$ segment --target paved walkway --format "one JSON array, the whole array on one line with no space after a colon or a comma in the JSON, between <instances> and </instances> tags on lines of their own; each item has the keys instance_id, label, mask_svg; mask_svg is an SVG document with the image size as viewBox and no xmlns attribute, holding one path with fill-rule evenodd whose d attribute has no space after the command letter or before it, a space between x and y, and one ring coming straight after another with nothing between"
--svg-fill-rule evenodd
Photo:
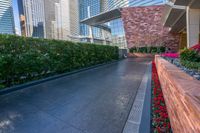
<instances>
[{"instance_id":1,"label":"paved walkway","mask_svg":"<svg viewBox=\"0 0 200 133\"><path fill-rule=\"evenodd\" d=\"M6 95L0 97L0 133L67 133L120 133L122 132L137 91L147 67L149 60L141 59L128 59L122 61L101 67L76 74L40 84L23 90Z\"/></svg>"}]
</instances>

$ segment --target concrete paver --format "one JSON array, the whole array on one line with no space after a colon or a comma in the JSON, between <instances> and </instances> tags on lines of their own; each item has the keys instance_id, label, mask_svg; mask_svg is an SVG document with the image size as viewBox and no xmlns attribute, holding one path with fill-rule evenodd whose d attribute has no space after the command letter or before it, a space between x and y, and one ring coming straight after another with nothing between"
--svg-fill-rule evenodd
<instances>
[{"instance_id":1,"label":"concrete paver","mask_svg":"<svg viewBox=\"0 0 200 133\"><path fill-rule=\"evenodd\" d=\"M150 59L127 59L113 64L107 65L68 76L37 85L15 92L6 95L0 96L0 133L73 133L121 133L126 121L137 91L147 67L147 65Z\"/></svg>"}]
</instances>

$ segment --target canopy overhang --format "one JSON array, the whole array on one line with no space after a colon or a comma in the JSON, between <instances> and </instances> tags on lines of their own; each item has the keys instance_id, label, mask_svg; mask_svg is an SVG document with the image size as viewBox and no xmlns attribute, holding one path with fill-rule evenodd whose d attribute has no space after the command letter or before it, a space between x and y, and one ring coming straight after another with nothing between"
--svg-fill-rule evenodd
<instances>
[{"instance_id":1,"label":"canopy overhang","mask_svg":"<svg viewBox=\"0 0 200 133\"><path fill-rule=\"evenodd\" d=\"M121 8L117 8L119 9L116 9L106 12L101 13L95 16L85 19L79 22L81 22L81 23L93 26L100 25L115 19L121 18Z\"/></svg>"},{"instance_id":2,"label":"canopy overhang","mask_svg":"<svg viewBox=\"0 0 200 133\"><path fill-rule=\"evenodd\" d=\"M97 27L109 32L111 32L111 27L110 29L107 25L103 24L99 24L101 25L95 25L95 27Z\"/></svg>"},{"instance_id":3,"label":"canopy overhang","mask_svg":"<svg viewBox=\"0 0 200 133\"><path fill-rule=\"evenodd\" d=\"M167 3L165 6L165 8L162 20L164 26L169 27L171 27L171 32L178 32L185 28L186 26L186 6L179 6L175 5L172 3Z\"/></svg>"},{"instance_id":4,"label":"canopy overhang","mask_svg":"<svg viewBox=\"0 0 200 133\"><path fill-rule=\"evenodd\" d=\"M198 9L200 8L200 1L198 0L174 0L174 4L176 5L189 6L191 7L189 8Z\"/></svg>"},{"instance_id":5,"label":"canopy overhang","mask_svg":"<svg viewBox=\"0 0 200 133\"><path fill-rule=\"evenodd\" d=\"M192 0L174 0L174 4L177 5L188 6Z\"/></svg>"},{"instance_id":6,"label":"canopy overhang","mask_svg":"<svg viewBox=\"0 0 200 133\"><path fill-rule=\"evenodd\" d=\"M178 20L171 28L171 32L174 33L178 33L186 29L186 13L182 15Z\"/></svg>"}]
</instances>

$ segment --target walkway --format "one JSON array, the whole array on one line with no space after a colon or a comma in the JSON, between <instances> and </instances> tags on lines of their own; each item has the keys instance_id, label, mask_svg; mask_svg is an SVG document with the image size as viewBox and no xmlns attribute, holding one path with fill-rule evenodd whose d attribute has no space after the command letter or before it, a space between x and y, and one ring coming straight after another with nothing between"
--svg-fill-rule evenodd
<instances>
[{"instance_id":1,"label":"walkway","mask_svg":"<svg viewBox=\"0 0 200 133\"><path fill-rule=\"evenodd\" d=\"M47 82L16 92L6 95L0 97L0 133L67 133L120 133L122 132L138 88L147 67L148 59L129 59L83 72L62 78Z\"/></svg>"}]
</instances>

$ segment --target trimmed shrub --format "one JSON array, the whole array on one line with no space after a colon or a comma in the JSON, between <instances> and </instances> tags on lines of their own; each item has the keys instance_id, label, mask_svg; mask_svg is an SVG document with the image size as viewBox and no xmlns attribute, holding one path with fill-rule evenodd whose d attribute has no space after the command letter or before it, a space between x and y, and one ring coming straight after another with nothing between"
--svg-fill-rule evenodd
<instances>
[{"instance_id":1,"label":"trimmed shrub","mask_svg":"<svg viewBox=\"0 0 200 133\"><path fill-rule=\"evenodd\" d=\"M78 43L66 41L56 40L38 39L21 37L10 35L0 35L0 88L4 88L34 80L39 79L53 75L71 71L77 69L108 62L113 60L117 60L119 55L118 54L118 48L112 46L98 45L86 43Z\"/></svg>"},{"instance_id":2,"label":"trimmed shrub","mask_svg":"<svg viewBox=\"0 0 200 133\"><path fill-rule=\"evenodd\" d=\"M160 53L165 53L165 47L161 47L163 46L159 47L134 47L130 48L130 53L149 53L153 54Z\"/></svg>"}]
</instances>

